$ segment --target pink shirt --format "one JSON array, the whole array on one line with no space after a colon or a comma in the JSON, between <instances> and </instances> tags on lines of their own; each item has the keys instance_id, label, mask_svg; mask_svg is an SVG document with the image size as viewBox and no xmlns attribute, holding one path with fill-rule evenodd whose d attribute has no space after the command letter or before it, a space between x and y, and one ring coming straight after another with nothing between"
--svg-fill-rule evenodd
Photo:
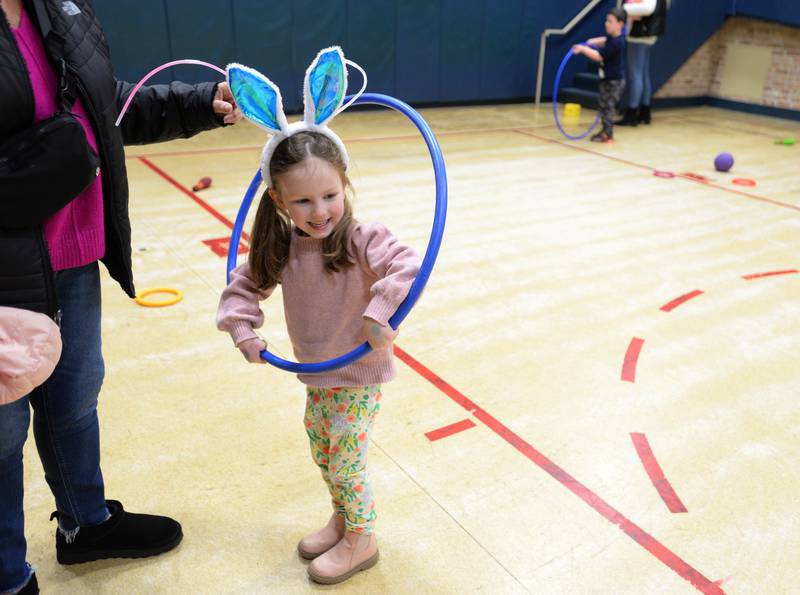
<instances>
[{"instance_id":1,"label":"pink shirt","mask_svg":"<svg viewBox=\"0 0 800 595\"><path fill-rule=\"evenodd\" d=\"M320 240L292 234L288 263L282 272L281 282L286 323L296 358L300 362L316 362L331 359L347 353L365 341L362 334L363 317L367 316L385 325L405 298L419 270L420 258L414 250L400 243L385 226L379 223L355 225L351 233L349 251L356 264L336 273L329 273L324 268ZM262 326L264 318L258 303L273 292L258 290L249 274L249 266L246 262L232 272L230 284L222 293L217 314L217 328L229 332L235 344L257 336L254 329ZM320 387L352 387L386 382L396 375L391 349L372 352L346 367L326 373L297 375L304 384Z\"/></svg>"},{"instance_id":2,"label":"pink shirt","mask_svg":"<svg viewBox=\"0 0 800 595\"><path fill-rule=\"evenodd\" d=\"M57 271L89 264L101 258L105 252L105 241L103 211L102 176L98 176L82 193L44 222L44 233L49 249L53 269ZM40 34L23 9L19 26L12 31L26 64L33 90L35 106L34 122L38 122L54 115L57 110L56 94L58 87L57 75L48 59ZM86 111L79 98L71 109L83 126L90 146L97 152L97 142Z\"/></svg>"}]
</instances>

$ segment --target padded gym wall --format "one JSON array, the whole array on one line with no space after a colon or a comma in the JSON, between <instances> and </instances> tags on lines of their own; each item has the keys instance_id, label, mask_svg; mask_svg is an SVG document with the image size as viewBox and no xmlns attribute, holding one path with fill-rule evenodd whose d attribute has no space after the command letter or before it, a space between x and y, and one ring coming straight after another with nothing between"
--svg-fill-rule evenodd
<instances>
[{"instance_id":1,"label":"padded gym wall","mask_svg":"<svg viewBox=\"0 0 800 595\"><path fill-rule=\"evenodd\" d=\"M729 14L733 16L747 16L772 21L783 24L794 26L800 26L800 3L796 0L730 0Z\"/></svg>"},{"instance_id":2,"label":"padded gym wall","mask_svg":"<svg viewBox=\"0 0 800 595\"><path fill-rule=\"evenodd\" d=\"M544 29L562 27L586 5L587 0L320 0L221 0L213 2L190 0L96 0L95 5L110 44L117 77L134 82L156 66L173 59L196 58L222 66L234 60L259 69L282 89L286 111L298 111L302 104L301 87L304 70L320 48L335 44L343 46L346 56L362 65L369 75L369 91L390 94L416 104L533 99L540 35ZM668 32L654 52L654 81L658 87L721 25L729 0L675 0L668 21ZM543 93L547 98L557 66L570 44L602 33L605 14L617 2L609 0L602 2L569 36L553 38L548 44ZM155 82L217 80L219 75L205 68L182 66L156 76ZM360 86L360 76L353 71L351 89Z\"/></svg>"}]
</instances>

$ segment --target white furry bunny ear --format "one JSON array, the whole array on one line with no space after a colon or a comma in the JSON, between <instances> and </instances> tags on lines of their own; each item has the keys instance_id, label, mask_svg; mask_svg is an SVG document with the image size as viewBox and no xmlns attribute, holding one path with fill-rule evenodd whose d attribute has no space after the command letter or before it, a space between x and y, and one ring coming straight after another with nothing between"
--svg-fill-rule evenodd
<instances>
[{"instance_id":1,"label":"white furry bunny ear","mask_svg":"<svg viewBox=\"0 0 800 595\"><path fill-rule=\"evenodd\" d=\"M347 72L344 55L340 47L334 46L320 51L307 70L304 82L304 120L308 126L323 126L335 116L344 101L347 85Z\"/></svg>"},{"instance_id":2,"label":"white furry bunny ear","mask_svg":"<svg viewBox=\"0 0 800 595\"><path fill-rule=\"evenodd\" d=\"M233 63L226 68L228 83L237 105L245 117L272 133L286 131L288 124L283 110L282 99L279 88L266 77L257 71L241 64Z\"/></svg>"}]
</instances>

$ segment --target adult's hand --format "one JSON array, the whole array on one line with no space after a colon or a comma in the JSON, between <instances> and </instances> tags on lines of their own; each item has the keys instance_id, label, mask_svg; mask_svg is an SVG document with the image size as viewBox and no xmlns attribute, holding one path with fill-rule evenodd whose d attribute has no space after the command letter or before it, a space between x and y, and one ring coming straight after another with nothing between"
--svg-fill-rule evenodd
<instances>
[{"instance_id":1,"label":"adult's hand","mask_svg":"<svg viewBox=\"0 0 800 595\"><path fill-rule=\"evenodd\" d=\"M213 102L213 107L215 114L224 115L223 120L225 124L233 124L241 120L243 116L236 104L227 82L220 82L217 87Z\"/></svg>"}]
</instances>

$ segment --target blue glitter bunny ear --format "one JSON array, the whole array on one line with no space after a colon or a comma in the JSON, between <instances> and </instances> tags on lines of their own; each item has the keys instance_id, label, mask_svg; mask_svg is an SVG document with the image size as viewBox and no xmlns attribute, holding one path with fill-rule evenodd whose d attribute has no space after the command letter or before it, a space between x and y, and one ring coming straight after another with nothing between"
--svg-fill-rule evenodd
<instances>
[{"instance_id":1,"label":"blue glitter bunny ear","mask_svg":"<svg viewBox=\"0 0 800 595\"><path fill-rule=\"evenodd\" d=\"M324 125L334 117L343 103L347 86L347 73L344 56L340 47L334 46L320 51L307 70L304 83L304 120L310 126L314 125L319 126Z\"/></svg>"},{"instance_id":2,"label":"blue glitter bunny ear","mask_svg":"<svg viewBox=\"0 0 800 595\"><path fill-rule=\"evenodd\" d=\"M282 104L282 98L278 87L262 74L255 70L237 63L227 65L227 75L228 83L237 105L245 117L262 127L272 132L278 132L285 131L288 127Z\"/></svg>"}]
</instances>

